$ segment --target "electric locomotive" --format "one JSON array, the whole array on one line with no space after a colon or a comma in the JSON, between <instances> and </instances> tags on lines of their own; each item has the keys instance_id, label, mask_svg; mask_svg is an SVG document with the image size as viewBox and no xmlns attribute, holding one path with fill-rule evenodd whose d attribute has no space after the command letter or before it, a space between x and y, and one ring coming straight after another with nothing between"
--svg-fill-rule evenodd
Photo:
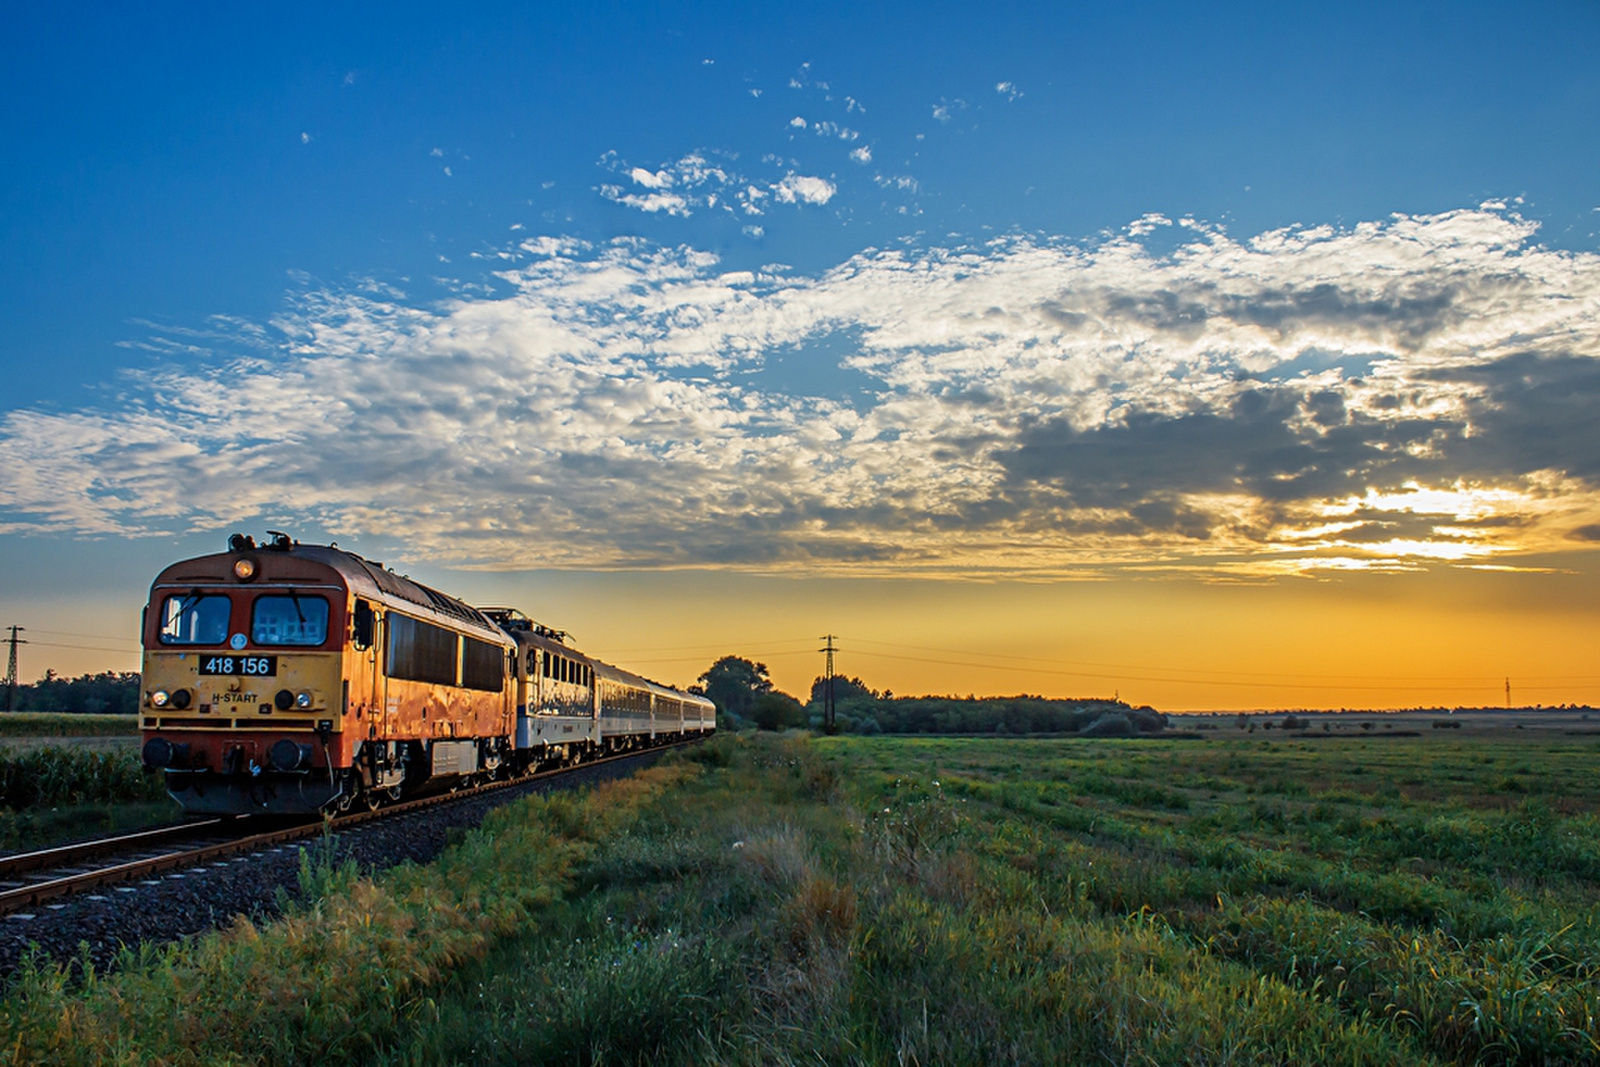
<instances>
[{"instance_id":1,"label":"electric locomotive","mask_svg":"<svg viewBox=\"0 0 1600 1067\"><path fill-rule=\"evenodd\" d=\"M550 766L567 765L593 754L623 752L656 744L663 740L709 732L715 729L715 704L702 696L683 692L595 659L567 646L565 632L547 627L510 608L483 608L484 612L517 642L517 727L513 746L519 758Z\"/></svg>"}]
</instances>

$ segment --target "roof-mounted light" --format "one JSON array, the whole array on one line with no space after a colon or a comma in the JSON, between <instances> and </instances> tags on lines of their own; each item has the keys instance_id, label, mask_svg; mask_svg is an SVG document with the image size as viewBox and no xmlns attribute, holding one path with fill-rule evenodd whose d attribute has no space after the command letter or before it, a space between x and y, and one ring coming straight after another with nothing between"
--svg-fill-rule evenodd
<instances>
[{"instance_id":1,"label":"roof-mounted light","mask_svg":"<svg viewBox=\"0 0 1600 1067\"><path fill-rule=\"evenodd\" d=\"M235 578L241 581L249 581L255 578L258 572L258 566L254 560L247 557L234 561L232 569Z\"/></svg>"}]
</instances>

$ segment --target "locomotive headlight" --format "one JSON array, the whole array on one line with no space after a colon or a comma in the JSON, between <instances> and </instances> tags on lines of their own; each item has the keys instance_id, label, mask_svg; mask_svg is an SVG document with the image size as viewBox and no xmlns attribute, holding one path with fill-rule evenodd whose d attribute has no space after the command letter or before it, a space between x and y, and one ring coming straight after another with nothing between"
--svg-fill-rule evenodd
<instances>
[{"instance_id":1,"label":"locomotive headlight","mask_svg":"<svg viewBox=\"0 0 1600 1067\"><path fill-rule=\"evenodd\" d=\"M295 702L295 707L302 709L310 709L313 703L313 694L309 691L301 691L296 695Z\"/></svg>"},{"instance_id":2,"label":"locomotive headlight","mask_svg":"<svg viewBox=\"0 0 1600 1067\"><path fill-rule=\"evenodd\" d=\"M152 693L150 698L152 705L158 708L163 708L168 705L170 698L168 692L164 690L157 690Z\"/></svg>"},{"instance_id":3,"label":"locomotive headlight","mask_svg":"<svg viewBox=\"0 0 1600 1067\"><path fill-rule=\"evenodd\" d=\"M234 576L241 581L249 581L257 575L257 566L254 560L247 558L241 558L234 562L232 569Z\"/></svg>"},{"instance_id":4,"label":"locomotive headlight","mask_svg":"<svg viewBox=\"0 0 1600 1067\"><path fill-rule=\"evenodd\" d=\"M172 707L178 710L182 710L187 708L191 701L191 695L187 689L180 688L172 692L170 696L170 703Z\"/></svg>"}]
</instances>

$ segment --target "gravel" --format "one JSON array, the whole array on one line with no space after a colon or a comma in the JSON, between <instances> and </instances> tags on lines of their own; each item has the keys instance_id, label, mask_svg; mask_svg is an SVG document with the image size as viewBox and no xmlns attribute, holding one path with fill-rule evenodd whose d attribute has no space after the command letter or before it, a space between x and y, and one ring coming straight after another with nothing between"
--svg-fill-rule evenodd
<instances>
[{"instance_id":1,"label":"gravel","mask_svg":"<svg viewBox=\"0 0 1600 1067\"><path fill-rule=\"evenodd\" d=\"M39 907L36 911L0 916L0 982L9 982L29 952L50 960L81 960L85 953L99 973L109 970L121 946L172 941L227 925L240 915L259 922L277 917L281 893L299 897L300 851L322 845L318 837L166 874L149 880L106 888ZM478 826L490 810L524 796L578 788L625 776L654 762L662 752L648 753L574 770L558 777L538 780L414 812L365 824L336 835L337 860L354 859L366 873L408 862L429 863L462 831Z\"/></svg>"}]
</instances>

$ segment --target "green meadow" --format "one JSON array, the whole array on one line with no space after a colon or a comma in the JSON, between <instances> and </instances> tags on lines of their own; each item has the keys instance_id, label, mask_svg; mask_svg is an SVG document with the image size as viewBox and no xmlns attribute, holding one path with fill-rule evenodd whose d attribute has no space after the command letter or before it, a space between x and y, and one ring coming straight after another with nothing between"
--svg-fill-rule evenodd
<instances>
[{"instance_id":1,"label":"green meadow","mask_svg":"<svg viewBox=\"0 0 1600 1067\"><path fill-rule=\"evenodd\" d=\"M528 799L502 809L433 865L376 875L307 862L304 898L273 926L240 925L176 949L130 951L110 976L37 966L0 1001L0 1046L15 1062L460 1063L1090 1063L1202 1064L1587 1063L1600 1059L1599 784L1592 773L1600 738L1351 738L1336 741L830 738L725 735L632 778L582 794Z\"/></svg>"}]
</instances>

